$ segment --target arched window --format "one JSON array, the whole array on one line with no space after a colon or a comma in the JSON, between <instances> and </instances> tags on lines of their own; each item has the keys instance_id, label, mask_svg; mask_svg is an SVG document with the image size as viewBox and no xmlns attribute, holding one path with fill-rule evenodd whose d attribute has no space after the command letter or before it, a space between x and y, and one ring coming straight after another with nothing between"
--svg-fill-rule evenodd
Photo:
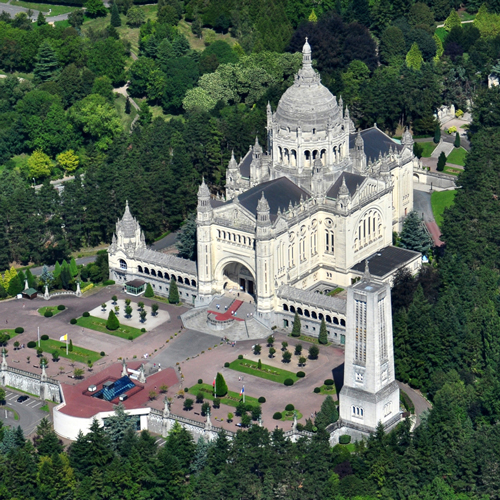
<instances>
[{"instance_id":1,"label":"arched window","mask_svg":"<svg viewBox=\"0 0 500 500\"><path fill-rule=\"evenodd\" d=\"M196 281L195 280L191 280L191 286L196 287L197 285Z\"/></svg>"},{"instance_id":2,"label":"arched window","mask_svg":"<svg viewBox=\"0 0 500 500\"><path fill-rule=\"evenodd\" d=\"M139 264L138 268L138 272L140 273L143 273L142 265L141 267Z\"/></svg>"},{"instance_id":3,"label":"arched window","mask_svg":"<svg viewBox=\"0 0 500 500\"><path fill-rule=\"evenodd\" d=\"M179 282L177 283L183 284L183 278L180 276L179 276L177 281Z\"/></svg>"},{"instance_id":4,"label":"arched window","mask_svg":"<svg viewBox=\"0 0 500 500\"><path fill-rule=\"evenodd\" d=\"M324 319L324 315L321 313L319 313L318 318L319 320L323 320Z\"/></svg>"},{"instance_id":5,"label":"arched window","mask_svg":"<svg viewBox=\"0 0 500 500\"><path fill-rule=\"evenodd\" d=\"M297 313L302 316L303 314L303 312L301 308L297 308Z\"/></svg>"},{"instance_id":6,"label":"arched window","mask_svg":"<svg viewBox=\"0 0 500 500\"><path fill-rule=\"evenodd\" d=\"M127 270L127 264L125 260L121 259L119 260L120 268L120 269Z\"/></svg>"},{"instance_id":7,"label":"arched window","mask_svg":"<svg viewBox=\"0 0 500 500\"><path fill-rule=\"evenodd\" d=\"M339 324L339 321L337 317L333 317L333 323L337 325Z\"/></svg>"},{"instance_id":8,"label":"arched window","mask_svg":"<svg viewBox=\"0 0 500 500\"><path fill-rule=\"evenodd\" d=\"M330 316L328 314L326 317L326 322L328 323L332 323L332 320Z\"/></svg>"},{"instance_id":9,"label":"arched window","mask_svg":"<svg viewBox=\"0 0 500 500\"><path fill-rule=\"evenodd\" d=\"M164 277L166 280L170 280L170 277L168 273L166 273L165 272Z\"/></svg>"},{"instance_id":10,"label":"arched window","mask_svg":"<svg viewBox=\"0 0 500 500\"><path fill-rule=\"evenodd\" d=\"M151 271L151 275L154 276L156 276L156 272L153 268Z\"/></svg>"},{"instance_id":11,"label":"arched window","mask_svg":"<svg viewBox=\"0 0 500 500\"><path fill-rule=\"evenodd\" d=\"M310 312L308 310L304 310L304 314L306 317L310 317Z\"/></svg>"},{"instance_id":12,"label":"arched window","mask_svg":"<svg viewBox=\"0 0 500 500\"><path fill-rule=\"evenodd\" d=\"M364 416L363 408L362 407L353 405L351 408L352 408L352 415L356 417L360 417L360 418Z\"/></svg>"},{"instance_id":13,"label":"arched window","mask_svg":"<svg viewBox=\"0 0 500 500\"><path fill-rule=\"evenodd\" d=\"M344 319L341 319L340 322L341 326L344 326L345 328L346 324L346 323Z\"/></svg>"},{"instance_id":14,"label":"arched window","mask_svg":"<svg viewBox=\"0 0 500 500\"><path fill-rule=\"evenodd\" d=\"M148 275L150 274L150 272L148 268L146 266L144 269L144 273Z\"/></svg>"},{"instance_id":15,"label":"arched window","mask_svg":"<svg viewBox=\"0 0 500 500\"><path fill-rule=\"evenodd\" d=\"M311 315L313 319L317 319L317 315L316 312L312 311L311 314Z\"/></svg>"},{"instance_id":16,"label":"arched window","mask_svg":"<svg viewBox=\"0 0 500 500\"><path fill-rule=\"evenodd\" d=\"M296 311L294 306L290 306L290 312L295 313Z\"/></svg>"},{"instance_id":17,"label":"arched window","mask_svg":"<svg viewBox=\"0 0 500 500\"><path fill-rule=\"evenodd\" d=\"M159 270L157 274L158 276L158 277L163 279L163 273L160 271Z\"/></svg>"},{"instance_id":18,"label":"arched window","mask_svg":"<svg viewBox=\"0 0 500 500\"><path fill-rule=\"evenodd\" d=\"M285 311L289 311L288 305L287 304L283 304L283 310Z\"/></svg>"}]
</instances>

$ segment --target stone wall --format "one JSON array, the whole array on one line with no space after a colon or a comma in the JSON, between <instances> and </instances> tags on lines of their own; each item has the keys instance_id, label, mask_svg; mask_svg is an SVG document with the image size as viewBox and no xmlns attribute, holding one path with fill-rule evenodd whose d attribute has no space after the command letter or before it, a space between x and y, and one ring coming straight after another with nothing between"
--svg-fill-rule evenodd
<instances>
[{"instance_id":1,"label":"stone wall","mask_svg":"<svg viewBox=\"0 0 500 500\"><path fill-rule=\"evenodd\" d=\"M61 391L59 382L49 378L23 370L12 367L7 367L3 366L0 370L0 386L9 386L15 389L35 395L44 400L48 400L61 403Z\"/></svg>"}]
</instances>

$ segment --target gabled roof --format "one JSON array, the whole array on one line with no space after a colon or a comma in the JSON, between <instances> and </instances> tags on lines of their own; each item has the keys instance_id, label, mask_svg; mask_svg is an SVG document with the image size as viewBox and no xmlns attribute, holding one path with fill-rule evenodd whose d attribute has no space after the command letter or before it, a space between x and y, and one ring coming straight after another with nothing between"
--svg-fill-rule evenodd
<instances>
[{"instance_id":1,"label":"gabled roof","mask_svg":"<svg viewBox=\"0 0 500 500\"><path fill-rule=\"evenodd\" d=\"M395 142L387 135L376 127L372 127L361 132L361 136L364 142L364 152L368 159L377 160L380 153L383 155L388 154L390 147L394 150L400 151L405 147ZM358 133L354 133L349 135L349 148L352 149L355 147L355 140Z\"/></svg>"},{"instance_id":2,"label":"gabled roof","mask_svg":"<svg viewBox=\"0 0 500 500\"><path fill-rule=\"evenodd\" d=\"M361 185L366 178L361 175L348 172L342 172L342 173L332 187L327 191L327 197L335 199L338 197L338 193L341 186L345 177L345 182L351 196L351 197L356 193L357 187Z\"/></svg>"},{"instance_id":3,"label":"gabled roof","mask_svg":"<svg viewBox=\"0 0 500 500\"><path fill-rule=\"evenodd\" d=\"M289 204L298 204L302 196L303 200L310 198L309 194L286 177L280 177L280 178L260 184L243 193L238 196L239 204L248 210L254 215L257 216L257 205L263 193L269 205L271 218L273 220L275 219L279 208L282 212L288 210ZM234 199L227 203L235 203Z\"/></svg>"},{"instance_id":4,"label":"gabled roof","mask_svg":"<svg viewBox=\"0 0 500 500\"><path fill-rule=\"evenodd\" d=\"M346 313L346 299L340 297L330 296L318 293L315 293L308 290L302 290L289 285L283 285L278 288L277 293L278 297L285 299L303 303L309 305L327 309L344 314Z\"/></svg>"},{"instance_id":5,"label":"gabled roof","mask_svg":"<svg viewBox=\"0 0 500 500\"><path fill-rule=\"evenodd\" d=\"M134 256L136 260L141 260L155 265L160 266L174 270L189 273L195 275L197 274L196 262L190 260L181 258L170 254L167 254L149 249L140 249L135 252Z\"/></svg>"}]
</instances>

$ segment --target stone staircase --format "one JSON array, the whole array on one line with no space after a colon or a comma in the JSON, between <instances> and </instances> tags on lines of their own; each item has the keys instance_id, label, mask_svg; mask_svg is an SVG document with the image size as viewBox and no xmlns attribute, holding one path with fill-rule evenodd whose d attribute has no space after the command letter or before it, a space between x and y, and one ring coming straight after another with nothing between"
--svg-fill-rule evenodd
<instances>
[{"instance_id":1,"label":"stone staircase","mask_svg":"<svg viewBox=\"0 0 500 500\"><path fill-rule=\"evenodd\" d=\"M196 331L209 334L219 338L225 337L230 340L235 341L240 341L252 339L260 339L268 337L272 331L253 318L251 318L246 321L236 321L229 327L221 331L213 331L207 324L207 317L208 307L192 309L181 315L181 319L185 328Z\"/></svg>"}]
</instances>

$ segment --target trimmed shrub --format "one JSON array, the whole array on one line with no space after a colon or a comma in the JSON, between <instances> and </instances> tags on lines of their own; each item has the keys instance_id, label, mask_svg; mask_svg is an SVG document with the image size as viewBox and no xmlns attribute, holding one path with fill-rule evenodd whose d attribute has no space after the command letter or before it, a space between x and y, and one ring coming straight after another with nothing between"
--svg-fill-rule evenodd
<instances>
[{"instance_id":1,"label":"trimmed shrub","mask_svg":"<svg viewBox=\"0 0 500 500\"><path fill-rule=\"evenodd\" d=\"M204 399L204 395L201 391L197 393L196 398L196 403L203 403Z\"/></svg>"},{"instance_id":2,"label":"trimmed shrub","mask_svg":"<svg viewBox=\"0 0 500 500\"><path fill-rule=\"evenodd\" d=\"M285 408L286 411L289 412L293 411L295 408L293 404L287 404Z\"/></svg>"},{"instance_id":3,"label":"trimmed shrub","mask_svg":"<svg viewBox=\"0 0 500 500\"><path fill-rule=\"evenodd\" d=\"M238 355L238 359L241 360L243 359L243 355L239 354L241 355Z\"/></svg>"},{"instance_id":4,"label":"trimmed shrub","mask_svg":"<svg viewBox=\"0 0 500 500\"><path fill-rule=\"evenodd\" d=\"M293 379L289 378L288 378L284 380L284 385L287 386L292 386L294 383Z\"/></svg>"},{"instance_id":5,"label":"trimmed shrub","mask_svg":"<svg viewBox=\"0 0 500 500\"><path fill-rule=\"evenodd\" d=\"M212 404L214 408L219 408L220 406L220 402L221 402L220 398L214 398L213 403L214 404Z\"/></svg>"},{"instance_id":6,"label":"trimmed shrub","mask_svg":"<svg viewBox=\"0 0 500 500\"><path fill-rule=\"evenodd\" d=\"M224 367L228 368L230 365L230 363L229 362L225 362L224 365Z\"/></svg>"},{"instance_id":7,"label":"trimmed shrub","mask_svg":"<svg viewBox=\"0 0 500 500\"><path fill-rule=\"evenodd\" d=\"M36 346L36 342L34 341L30 341L27 343L27 347L30 348L35 348Z\"/></svg>"},{"instance_id":8,"label":"trimmed shrub","mask_svg":"<svg viewBox=\"0 0 500 500\"><path fill-rule=\"evenodd\" d=\"M202 379L198 379L198 384L202 384L203 382L203 380Z\"/></svg>"},{"instance_id":9,"label":"trimmed shrub","mask_svg":"<svg viewBox=\"0 0 500 500\"><path fill-rule=\"evenodd\" d=\"M314 389L314 393L320 393L321 390L320 387L315 387Z\"/></svg>"},{"instance_id":10,"label":"trimmed shrub","mask_svg":"<svg viewBox=\"0 0 500 500\"><path fill-rule=\"evenodd\" d=\"M325 385L329 386L333 386L334 384L334 380L332 379L326 379L324 382Z\"/></svg>"},{"instance_id":11,"label":"trimmed shrub","mask_svg":"<svg viewBox=\"0 0 500 500\"><path fill-rule=\"evenodd\" d=\"M146 329L145 328L141 328L141 333L145 333L146 331Z\"/></svg>"},{"instance_id":12,"label":"trimmed shrub","mask_svg":"<svg viewBox=\"0 0 500 500\"><path fill-rule=\"evenodd\" d=\"M105 286L114 285L115 283L115 281L113 280L105 280L107 281L103 281L103 285Z\"/></svg>"},{"instance_id":13,"label":"trimmed shrub","mask_svg":"<svg viewBox=\"0 0 500 500\"><path fill-rule=\"evenodd\" d=\"M89 317L90 315L90 313L89 312L85 312L81 315L84 317Z\"/></svg>"},{"instance_id":14,"label":"trimmed shrub","mask_svg":"<svg viewBox=\"0 0 500 500\"><path fill-rule=\"evenodd\" d=\"M20 334L24 332L24 328L20 327L16 327L18 328L15 328L15 333Z\"/></svg>"},{"instance_id":15,"label":"trimmed shrub","mask_svg":"<svg viewBox=\"0 0 500 500\"><path fill-rule=\"evenodd\" d=\"M278 420L280 420L282 417L282 413L280 412L275 412L273 415L273 419Z\"/></svg>"},{"instance_id":16,"label":"trimmed shrub","mask_svg":"<svg viewBox=\"0 0 500 500\"><path fill-rule=\"evenodd\" d=\"M49 339L49 336L45 334L40 337L42 341L43 339L44 341Z\"/></svg>"},{"instance_id":17,"label":"trimmed shrub","mask_svg":"<svg viewBox=\"0 0 500 500\"><path fill-rule=\"evenodd\" d=\"M188 387L185 387L184 390L185 393L188 393L189 389Z\"/></svg>"},{"instance_id":18,"label":"trimmed shrub","mask_svg":"<svg viewBox=\"0 0 500 500\"><path fill-rule=\"evenodd\" d=\"M59 305L58 307L57 305L57 309L60 311L62 311L66 309L67 308L63 305Z\"/></svg>"},{"instance_id":19,"label":"trimmed shrub","mask_svg":"<svg viewBox=\"0 0 500 500\"><path fill-rule=\"evenodd\" d=\"M341 435L339 438L339 443L343 445L345 445L349 444L351 440L351 436L347 435Z\"/></svg>"},{"instance_id":20,"label":"trimmed shrub","mask_svg":"<svg viewBox=\"0 0 500 500\"><path fill-rule=\"evenodd\" d=\"M103 351L101 351L100 354L101 357L104 357L105 356L105 352Z\"/></svg>"},{"instance_id":21,"label":"trimmed shrub","mask_svg":"<svg viewBox=\"0 0 500 500\"><path fill-rule=\"evenodd\" d=\"M45 311L44 316L44 317L48 318L53 316L53 312L51 311Z\"/></svg>"},{"instance_id":22,"label":"trimmed shrub","mask_svg":"<svg viewBox=\"0 0 500 500\"><path fill-rule=\"evenodd\" d=\"M113 310L110 310L106 324L106 328L111 331L115 331L119 328L120 324Z\"/></svg>"},{"instance_id":23,"label":"trimmed shrub","mask_svg":"<svg viewBox=\"0 0 500 500\"><path fill-rule=\"evenodd\" d=\"M266 402L266 398L264 397L259 397L258 400L259 404L260 402L261 404Z\"/></svg>"},{"instance_id":24,"label":"trimmed shrub","mask_svg":"<svg viewBox=\"0 0 500 500\"><path fill-rule=\"evenodd\" d=\"M216 378L216 382L215 386L216 392L215 396L218 397L223 397L227 395L228 389L227 385L221 373L217 372Z\"/></svg>"},{"instance_id":25,"label":"trimmed shrub","mask_svg":"<svg viewBox=\"0 0 500 500\"><path fill-rule=\"evenodd\" d=\"M297 377L301 378L305 377L305 372L301 371L298 371L296 374Z\"/></svg>"},{"instance_id":26,"label":"trimmed shrub","mask_svg":"<svg viewBox=\"0 0 500 500\"><path fill-rule=\"evenodd\" d=\"M72 318L70 321L70 324L75 324L77 323L77 319L76 318Z\"/></svg>"}]
</instances>

